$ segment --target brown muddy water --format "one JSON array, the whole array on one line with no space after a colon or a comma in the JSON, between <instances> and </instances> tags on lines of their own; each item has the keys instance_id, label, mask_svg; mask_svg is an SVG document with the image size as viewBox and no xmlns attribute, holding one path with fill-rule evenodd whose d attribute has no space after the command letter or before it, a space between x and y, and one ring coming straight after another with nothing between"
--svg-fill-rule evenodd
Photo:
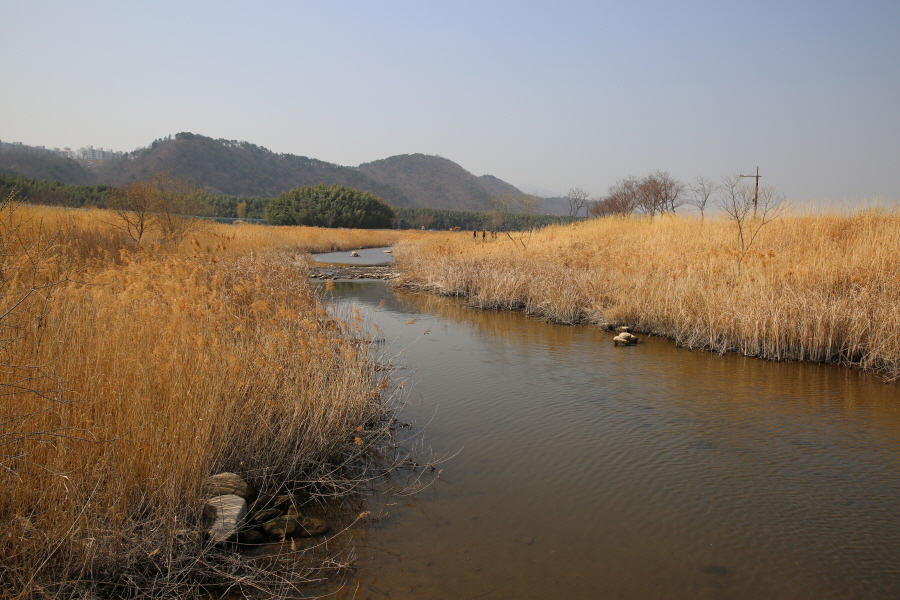
<instances>
[{"instance_id":1,"label":"brown muddy water","mask_svg":"<svg viewBox=\"0 0 900 600\"><path fill-rule=\"evenodd\" d=\"M453 456L440 465L441 477L415 496L374 496L367 508L380 518L354 530L359 567L343 587L330 590L336 598L515 599L739 599L900 598L900 389L873 376L831 366L779 363L678 349L669 341L641 336L645 342L633 347L613 347L612 334L587 326L556 326L515 313L471 310L460 300L394 292L382 282L336 282L331 292L337 304L350 302L378 326L386 341L383 350L408 378L409 402L400 418L414 423L425 452Z\"/></svg>"}]
</instances>

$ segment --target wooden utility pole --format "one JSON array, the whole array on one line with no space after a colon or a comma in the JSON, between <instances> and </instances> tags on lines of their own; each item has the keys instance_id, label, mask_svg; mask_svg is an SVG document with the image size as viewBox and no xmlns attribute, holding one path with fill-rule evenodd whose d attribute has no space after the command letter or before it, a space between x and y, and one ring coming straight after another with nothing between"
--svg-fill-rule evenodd
<instances>
[{"instance_id":1,"label":"wooden utility pole","mask_svg":"<svg viewBox=\"0 0 900 600\"><path fill-rule=\"evenodd\" d=\"M753 201L754 209L754 219L756 219L758 198L759 182L760 175L759 174L759 167L757 167L755 175L738 175L741 177L754 177L756 181L755 182L755 192Z\"/></svg>"}]
</instances>

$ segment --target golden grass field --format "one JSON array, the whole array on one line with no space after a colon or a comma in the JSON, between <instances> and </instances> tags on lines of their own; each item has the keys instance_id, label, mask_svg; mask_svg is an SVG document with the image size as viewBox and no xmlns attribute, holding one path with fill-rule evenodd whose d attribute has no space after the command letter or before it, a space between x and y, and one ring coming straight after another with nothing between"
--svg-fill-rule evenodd
<instances>
[{"instance_id":1,"label":"golden grass field","mask_svg":"<svg viewBox=\"0 0 900 600\"><path fill-rule=\"evenodd\" d=\"M668 337L685 346L780 360L801 360L838 363L875 371L891 379L900 377L900 214L872 208L852 214L789 215L765 225L750 248L740 252L734 222L723 219L702 220L688 217L608 217L571 225L550 227L531 233L500 234L495 240L473 239L471 233L442 234L400 241L394 252L399 283L440 293L467 297L472 306L493 309L517 309L560 323L590 322L629 325L637 331Z\"/></svg>"},{"instance_id":2,"label":"golden grass field","mask_svg":"<svg viewBox=\"0 0 900 600\"><path fill-rule=\"evenodd\" d=\"M384 433L377 425L390 412L391 388L368 345L358 341L366 326L353 316L338 318L316 296L307 276L301 253L392 244L399 233L197 223L176 240L150 236L139 247L114 227L110 212L18 206L5 202L0 209L0 260L3 402L0 412L0 598L94 597L98 583L112 595L135 597L198 597L207 586L249 581L286 590L312 576L313 571L281 572L273 579L238 554L226 560L178 533L197 529L201 479L215 472L236 470L261 487L294 480L299 490L326 492L352 484L342 479L341 464L348 467Z\"/></svg>"}]
</instances>

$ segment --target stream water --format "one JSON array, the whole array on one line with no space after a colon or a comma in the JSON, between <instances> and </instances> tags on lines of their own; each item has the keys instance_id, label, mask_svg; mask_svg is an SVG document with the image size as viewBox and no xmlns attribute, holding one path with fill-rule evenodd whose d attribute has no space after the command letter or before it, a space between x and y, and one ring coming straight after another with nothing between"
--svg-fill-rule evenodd
<instances>
[{"instance_id":1,"label":"stream water","mask_svg":"<svg viewBox=\"0 0 900 600\"><path fill-rule=\"evenodd\" d=\"M900 598L900 390L860 371L822 365L778 363L678 349L670 341L644 336L637 347L614 347L611 334L589 326L556 326L515 313L473 310L460 300L395 292L382 282L336 282L330 292L337 304L352 303L382 330L385 355L404 367L410 399L401 419L413 422L424 446L450 458L438 466L442 475L417 496L373 499L370 509L381 518L358 530L359 568L343 587L332 591L339 598L502 598L733 599Z\"/></svg>"}]
</instances>

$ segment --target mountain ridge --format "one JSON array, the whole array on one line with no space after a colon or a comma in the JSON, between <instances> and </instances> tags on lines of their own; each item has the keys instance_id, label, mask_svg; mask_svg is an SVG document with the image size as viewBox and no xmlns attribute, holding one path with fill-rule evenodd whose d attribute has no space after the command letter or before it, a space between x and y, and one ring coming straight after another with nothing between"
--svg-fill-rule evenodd
<instances>
[{"instance_id":1,"label":"mountain ridge","mask_svg":"<svg viewBox=\"0 0 900 600\"><path fill-rule=\"evenodd\" d=\"M280 154L248 142L212 138L198 134L184 132L153 141L151 146L137 149L88 169L75 160L29 154L27 161L13 151L0 154L0 172L44 179L57 179L65 183L122 185L137 179L145 179L155 172L165 170L213 193L237 196L275 197L296 187L323 184L336 184L367 191L398 207L423 207L440 209L489 211L491 198L506 193L523 195L518 188L491 175L476 176L452 161L436 156L421 154L398 155L351 167L293 154Z\"/></svg>"}]
</instances>

